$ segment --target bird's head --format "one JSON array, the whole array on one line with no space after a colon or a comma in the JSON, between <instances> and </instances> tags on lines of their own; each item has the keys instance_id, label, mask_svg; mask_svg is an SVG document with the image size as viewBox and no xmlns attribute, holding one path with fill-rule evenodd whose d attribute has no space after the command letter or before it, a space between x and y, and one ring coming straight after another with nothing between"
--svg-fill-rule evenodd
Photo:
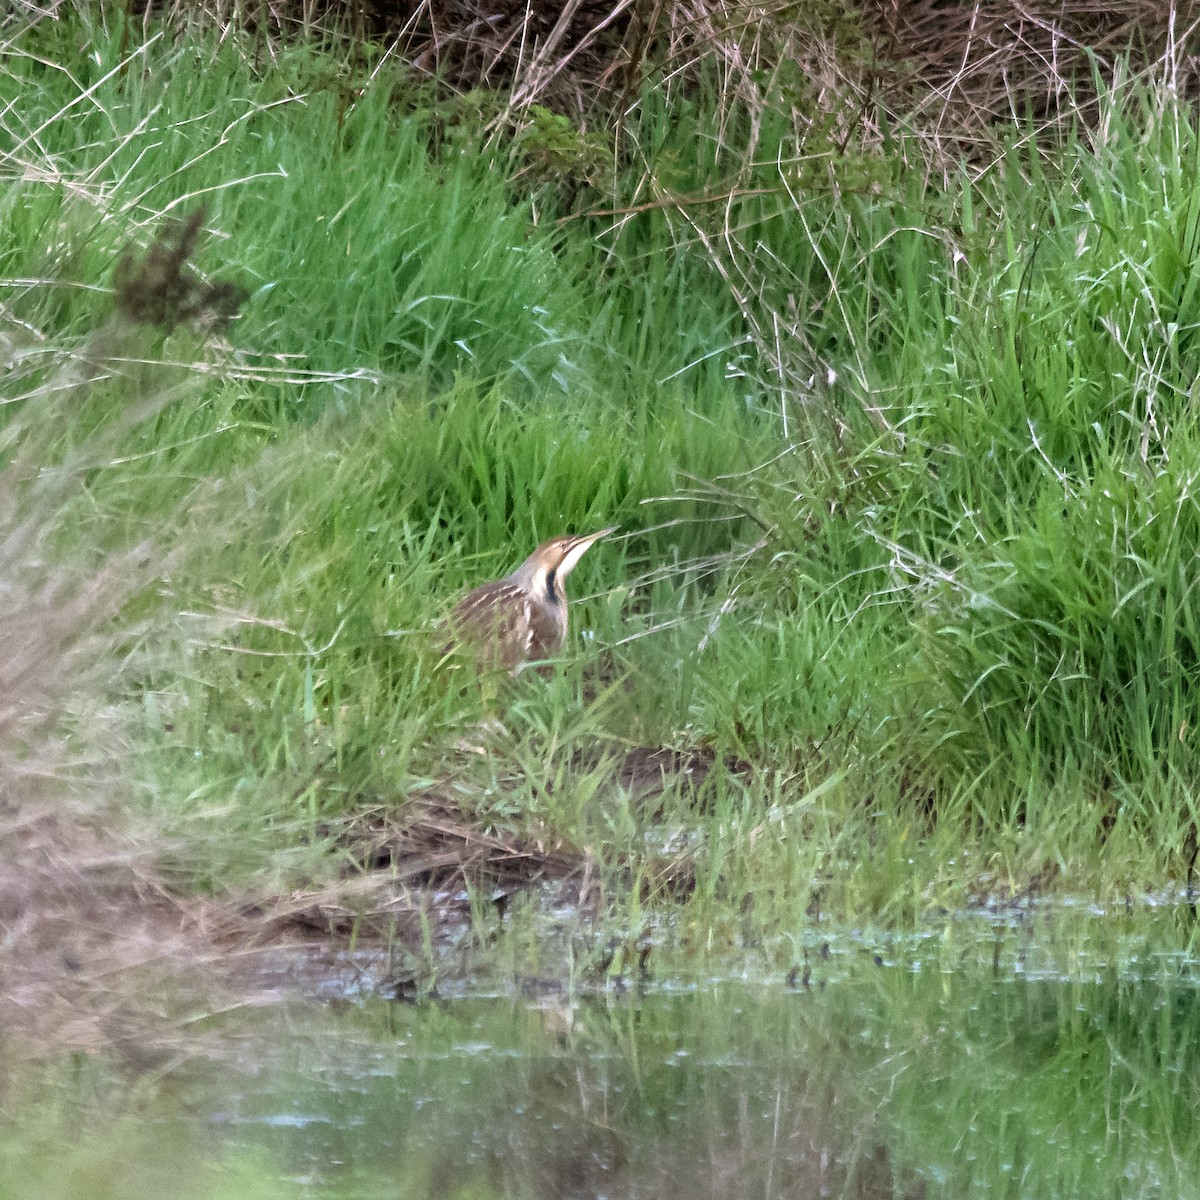
<instances>
[{"instance_id":1,"label":"bird's head","mask_svg":"<svg viewBox=\"0 0 1200 1200\"><path fill-rule=\"evenodd\" d=\"M589 548L598 540L614 532L617 527L609 527L587 535L565 535L554 538L540 545L510 577L533 594L543 596L551 603L557 603L563 594L562 584Z\"/></svg>"}]
</instances>

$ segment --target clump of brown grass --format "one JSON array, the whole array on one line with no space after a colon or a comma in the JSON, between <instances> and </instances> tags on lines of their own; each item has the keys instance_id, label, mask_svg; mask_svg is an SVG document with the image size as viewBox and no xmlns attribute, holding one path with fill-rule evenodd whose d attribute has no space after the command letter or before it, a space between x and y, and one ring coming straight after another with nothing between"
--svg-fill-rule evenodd
<instances>
[{"instance_id":1,"label":"clump of brown grass","mask_svg":"<svg viewBox=\"0 0 1200 1200\"><path fill-rule=\"evenodd\" d=\"M130 247L118 260L114 278L117 317L130 325L151 325L168 332L183 324L205 327L222 327L234 318L247 297L246 289L230 280L209 281L200 277L190 264L207 211L201 206L191 216L164 226L145 253L140 256Z\"/></svg>"},{"instance_id":2,"label":"clump of brown grass","mask_svg":"<svg viewBox=\"0 0 1200 1200\"><path fill-rule=\"evenodd\" d=\"M144 21L203 18L229 32L239 27L278 41L319 32L389 45L389 53L461 93L481 88L506 94L506 120L538 103L588 122L618 126L645 86L691 87L706 70L720 80L727 104L763 105L780 68L805 81L804 95L794 95L798 128L818 128L844 148L860 138L869 146L879 138L878 114L884 110L930 141L931 153L950 141L958 151L989 142L988 130L1017 121L1073 120L1095 103L1094 70L1110 75L1127 55L1134 72L1171 62L1175 87L1194 90L1200 75L1195 36L1200 10L1194 0L1125 0L1113 5L1090 0L1048 0L1027 4L996 0L949 6L937 0L864 0L848 6L821 0L765 0L751 5L732 0L499 0L414 0L399 5L378 0L286 0L268 5L235 0L206 0L204 4L143 0L132 8Z\"/></svg>"},{"instance_id":3,"label":"clump of brown grass","mask_svg":"<svg viewBox=\"0 0 1200 1200\"><path fill-rule=\"evenodd\" d=\"M930 155L941 160L991 150L995 133L1016 124L1041 130L1063 123L1092 122L1099 118L1097 79L1112 81L1123 73L1156 77L1180 95L1194 93L1200 80L1196 33L1200 23L1200 5L1190 0L1126 0L1113 4L1084 0L1048 0L1027 4L996 0L948 6L935 0L886 0L862 6L882 61L888 68L887 106L903 115L907 127L925 142Z\"/></svg>"},{"instance_id":4,"label":"clump of brown grass","mask_svg":"<svg viewBox=\"0 0 1200 1200\"><path fill-rule=\"evenodd\" d=\"M515 893L540 893L554 906L570 906L585 922L605 909L605 882L594 854L549 829L517 831L487 824L453 799L461 780L449 775L440 785L398 800L381 798L374 806L361 801L354 815L330 831L345 854L341 877L322 887L301 890L291 895L261 895L244 902L240 912L227 911L222 918L227 935L243 946L270 944L288 938L352 939L355 943L413 948L429 936L436 943L468 926L472 913L471 894L490 896L500 912ZM599 746L572 755L571 771L602 776L601 790L618 790L642 811L658 819L666 793L678 790L697 808L708 802L706 783L718 757L706 746L682 750L644 745L609 753ZM686 846L650 855L636 870L645 899L655 894L686 898L695 887L694 850ZM631 863L621 869L622 889L633 887L635 873ZM733 772L749 771L748 764L729 758L721 765ZM521 787L516 771L512 787Z\"/></svg>"}]
</instances>

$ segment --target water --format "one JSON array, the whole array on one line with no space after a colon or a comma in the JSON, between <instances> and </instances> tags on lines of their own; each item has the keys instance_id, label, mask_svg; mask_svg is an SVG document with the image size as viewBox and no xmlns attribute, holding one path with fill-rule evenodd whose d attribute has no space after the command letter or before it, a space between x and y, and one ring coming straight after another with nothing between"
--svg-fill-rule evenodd
<instances>
[{"instance_id":1,"label":"water","mask_svg":"<svg viewBox=\"0 0 1200 1200\"><path fill-rule=\"evenodd\" d=\"M357 984L349 997L235 1013L217 1021L219 1053L133 1080L99 1063L76 1064L47 1083L37 1126L54 1152L31 1150L29 1129L0 1159L0 1195L54 1196L545 1197L1031 1197L1200 1197L1200 966L1191 954L1192 917L1177 906L1142 904L1134 915L1088 909L975 914L902 937L861 930L826 939L803 932L790 987L782 971L584 992L513 982L492 991L408 1004L373 998ZM64 1169L62 1142L69 1124L79 1127Z\"/></svg>"}]
</instances>

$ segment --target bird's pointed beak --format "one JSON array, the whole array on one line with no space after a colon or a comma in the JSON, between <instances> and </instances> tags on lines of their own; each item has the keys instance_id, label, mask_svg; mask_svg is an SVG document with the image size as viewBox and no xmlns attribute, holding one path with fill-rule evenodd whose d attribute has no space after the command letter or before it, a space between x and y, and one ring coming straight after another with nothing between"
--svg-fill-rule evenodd
<instances>
[{"instance_id":1,"label":"bird's pointed beak","mask_svg":"<svg viewBox=\"0 0 1200 1200\"><path fill-rule=\"evenodd\" d=\"M589 547L596 541L617 531L618 527L612 526L587 535L581 535L574 539L572 549L577 544L584 544Z\"/></svg>"},{"instance_id":2,"label":"bird's pointed beak","mask_svg":"<svg viewBox=\"0 0 1200 1200\"><path fill-rule=\"evenodd\" d=\"M571 540L561 563L558 569L560 577L565 577L577 564L587 549L598 540L616 531L618 527L612 526L587 535L581 535Z\"/></svg>"}]
</instances>

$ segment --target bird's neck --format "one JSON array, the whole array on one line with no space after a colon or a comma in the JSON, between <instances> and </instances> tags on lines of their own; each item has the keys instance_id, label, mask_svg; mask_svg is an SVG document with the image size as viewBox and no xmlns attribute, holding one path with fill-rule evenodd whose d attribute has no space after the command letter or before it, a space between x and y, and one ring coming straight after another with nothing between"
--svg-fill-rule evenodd
<instances>
[{"instance_id":1,"label":"bird's neck","mask_svg":"<svg viewBox=\"0 0 1200 1200\"><path fill-rule=\"evenodd\" d=\"M551 567L547 567L535 562L525 564L508 579L542 604L558 608L565 604L566 598L563 582L565 574L561 563Z\"/></svg>"}]
</instances>

